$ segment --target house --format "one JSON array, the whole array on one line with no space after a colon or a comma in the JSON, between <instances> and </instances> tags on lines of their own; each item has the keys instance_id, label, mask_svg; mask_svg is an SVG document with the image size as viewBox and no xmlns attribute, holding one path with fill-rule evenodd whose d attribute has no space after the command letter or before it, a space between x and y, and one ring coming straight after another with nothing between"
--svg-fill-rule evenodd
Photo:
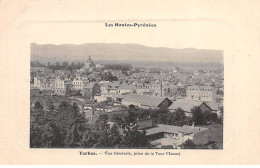
<instances>
[{"instance_id":1,"label":"house","mask_svg":"<svg viewBox=\"0 0 260 168\"><path fill-rule=\"evenodd\" d=\"M73 88L75 90L83 90L84 82L83 80L79 78L75 78L72 82Z\"/></svg>"},{"instance_id":2,"label":"house","mask_svg":"<svg viewBox=\"0 0 260 168\"><path fill-rule=\"evenodd\" d=\"M150 89L142 88L137 88L136 91L137 94L142 94L148 92L152 93L152 94L154 93L150 92Z\"/></svg>"},{"instance_id":3,"label":"house","mask_svg":"<svg viewBox=\"0 0 260 168\"><path fill-rule=\"evenodd\" d=\"M66 89L65 84L65 80L61 78L58 76L54 81L54 94L57 95L65 95Z\"/></svg>"},{"instance_id":4,"label":"house","mask_svg":"<svg viewBox=\"0 0 260 168\"><path fill-rule=\"evenodd\" d=\"M178 68L177 67L173 67L171 70L172 73L178 73Z\"/></svg>"},{"instance_id":5,"label":"house","mask_svg":"<svg viewBox=\"0 0 260 168\"><path fill-rule=\"evenodd\" d=\"M137 93L140 94L143 92L152 92L153 94L153 96L157 96L161 97L165 95L162 94L165 92L161 91L164 89L162 85L163 84L159 82L155 82L156 81L152 82L147 82L149 83L144 82L140 83L142 82L136 83ZM166 89L165 91L167 91Z\"/></svg>"},{"instance_id":6,"label":"house","mask_svg":"<svg viewBox=\"0 0 260 168\"><path fill-rule=\"evenodd\" d=\"M117 77L117 79L123 79L126 75L120 70L114 70L110 73L114 74L112 75Z\"/></svg>"},{"instance_id":7,"label":"house","mask_svg":"<svg viewBox=\"0 0 260 168\"><path fill-rule=\"evenodd\" d=\"M203 86L196 85L192 86L188 86L186 89L186 98L188 99L204 101L216 101L216 90L214 86Z\"/></svg>"},{"instance_id":8,"label":"house","mask_svg":"<svg viewBox=\"0 0 260 168\"><path fill-rule=\"evenodd\" d=\"M102 83L101 85L101 89L100 87L101 91L101 94L106 93L118 93L118 89L120 85L120 83L118 82L108 82L106 83Z\"/></svg>"},{"instance_id":9,"label":"house","mask_svg":"<svg viewBox=\"0 0 260 168\"><path fill-rule=\"evenodd\" d=\"M205 102L205 103L211 110L211 112L216 113L218 117L221 117L222 113L221 115L221 110L220 109L221 107L220 103L214 102Z\"/></svg>"},{"instance_id":10,"label":"house","mask_svg":"<svg viewBox=\"0 0 260 168\"><path fill-rule=\"evenodd\" d=\"M83 96L89 95L90 97L94 97L95 95L100 94L100 86L96 83L89 83L85 85L84 85L82 93Z\"/></svg>"},{"instance_id":11,"label":"house","mask_svg":"<svg viewBox=\"0 0 260 168\"><path fill-rule=\"evenodd\" d=\"M153 122L151 117L150 119L150 115L148 118L141 119L137 118L136 125L138 126L138 130L142 130L150 128L153 126Z\"/></svg>"},{"instance_id":12,"label":"house","mask_svg":"<svg viewBox=\"0 0 260 168\"><path fill-rule=\"evenodd\" d=\"M149 140L152 141L163 142L161 141L157 141L160 140L166 139L167 142L171 144L168 145L178 146L182 144L187 140L191 140L196 144L198 145L203 144L207 144L208 142L208 128L192 126L185 125L181 127L172 125L158 124L157 126L146 130L146 135Z\"/></svg>"},{"instance_id":13,"label":"house","mask_svg":"<svg viewBox=\"0 0 260 168\"><path fill-rule=\"evenodd\" d=\"M113 101L118 101L116 100L121 99L125 96L123 95L121 95L113 93L104 93L100 95L96 95L94 96L94 100L96 100L98 102L106 101L107 99L111 99Z\"/></svg>"},{"instance_id":14,"label":"house","mask_svg":"<svg viewBox=\"0 0 260 168\"><path fill-rule=\"evenodd\" d=\"M136 89L137 88L133 85L120 85L118 88L118 93L120 94L133 93Z\"/></svg>"},{"instance_id":15,"label":"house","mask_svg":"<svg viewBox=\"0 0 260 168\"><path fill-rule=\"evenodd\" d=\"M102 102L107 100L107 97L103 95L95 95L94 98L95 101L98 102Z\"/></svg>"},{"instance_id":16,"label":"house","mask_svg":"<svg viewBox=\"0 0 260 168\"><path fill-rule=\"evenodd\" d=\"M200 101L185 99L178 99L172 103L168 108L170 112L175 112L178 108L182 109L185 113L186 116L188 117L192 117L192 109L195 107L200 107L202 111L203 112L207 111L212 112L211 108L204 102Z\"/></svg>"},{"instance_id":17,"label":"house","mask_svg":"<svg viewBox=\"0 0 260 168\"><path fill-rule=\"evenodd\" d=\"M124 95L122 101L121 100L122 105L128 106L131 105L138 106L136 107L147 109L166 108L170 106L172 102L167 98L161 97L150 96L135 94L127 94L129 95Z\"/></svg>"}]
</instances>

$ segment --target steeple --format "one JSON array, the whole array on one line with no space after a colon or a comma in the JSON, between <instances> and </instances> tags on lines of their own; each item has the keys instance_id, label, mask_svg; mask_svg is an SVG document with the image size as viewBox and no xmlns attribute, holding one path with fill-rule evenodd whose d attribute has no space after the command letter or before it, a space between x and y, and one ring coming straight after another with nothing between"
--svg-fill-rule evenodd
<instances>
[{"instance_id":1,"label":"steeple","mask_svg":"<svg viewBox=\"0 0 260 168\"><path fill-rule=\"evenodd\" d=\"M87 61L88 63L92 63L92 61L90 55L89 56L89 57Z\"/></svg>"}]
</instances>

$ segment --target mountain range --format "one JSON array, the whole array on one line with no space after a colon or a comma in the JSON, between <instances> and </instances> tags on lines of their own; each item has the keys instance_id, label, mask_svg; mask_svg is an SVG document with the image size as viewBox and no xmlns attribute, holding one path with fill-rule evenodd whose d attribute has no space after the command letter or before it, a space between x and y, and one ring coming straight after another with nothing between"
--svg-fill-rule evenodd
<instances>
[{"instance_id":1,"label":"mountain range","mask_svg":"<svg viewBox=\"0 0 260 168\"><path fill-rule=\"evenodd\" d=\"M191 64L189 65L198 64L218 64L223 65L223 50L201 49L189 48L179 49L160 47L150 47L142 45L136 44L130 44L108 43L87 43L78 45L72 44L63 44L59 45L49 44L41 44L31 43L31 61L49 62L53 63L59 61L64 61L75 62L79 61L84 62L88 59L89 55L95 62L100 63L122 62L135 64L139 65L146 64L160 65L167 64Z\"/></svg>"}]
</instances>

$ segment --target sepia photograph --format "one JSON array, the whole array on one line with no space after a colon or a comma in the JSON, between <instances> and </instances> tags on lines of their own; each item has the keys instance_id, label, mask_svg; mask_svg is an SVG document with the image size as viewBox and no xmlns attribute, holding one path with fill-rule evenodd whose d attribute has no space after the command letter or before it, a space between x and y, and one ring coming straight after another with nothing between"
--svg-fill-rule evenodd
<instances>
[{"instance_id":1,"label":"sepia photograph","mask_svg":"<svg viewBox=\"0 0 260 168\"><path fill-rule=\"evenodd\" d=\"M31 43L30 77L30 148L83 148L122 149L223 149L223 125L224 71L223 50L187 48L180 49L161 47L151 47L143 45L127 43L86 43L77 45L73 44L62 44L60 45ZM162 56L167 62L159 61ZM128 59L132 57L138 57L139 59Z\"/></svg>"},{"instance_id":2,"label":"sepia photograph","mask_svg":"<svg viewBox=\"0 0 260 168\"><path fill-rule=\"evenodd\" d=\"M185 0L130 0L97 1L87 0L23 0L0 0L0 55L1 59L0 110L0 164L72 165L216 165L259 164L260 153L259 138L259 120L260 98L259 89L260 81L257 77L260 72L259 66L260 44L260 3L255 1L229 0L210 1L200 0L193 1Z\"/></svg>"}]
</instances>

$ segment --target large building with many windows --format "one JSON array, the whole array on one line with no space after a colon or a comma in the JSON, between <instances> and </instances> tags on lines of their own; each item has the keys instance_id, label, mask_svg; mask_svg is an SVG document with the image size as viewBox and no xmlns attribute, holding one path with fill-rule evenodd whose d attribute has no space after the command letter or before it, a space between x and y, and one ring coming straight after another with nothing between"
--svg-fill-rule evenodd
<instances>
[{"instance_id":1,"label":"large building with many windows","mask_svg":"<svg viewBox=\"0 0 260 168\"><path fill-rule=\"evenodd\" d=\"M214 86L203 86L196 85L192 86L188 86L186 89L186 98L188 99L204 101L216 101L216 90Z\"/></svg>"}]
</instances>

